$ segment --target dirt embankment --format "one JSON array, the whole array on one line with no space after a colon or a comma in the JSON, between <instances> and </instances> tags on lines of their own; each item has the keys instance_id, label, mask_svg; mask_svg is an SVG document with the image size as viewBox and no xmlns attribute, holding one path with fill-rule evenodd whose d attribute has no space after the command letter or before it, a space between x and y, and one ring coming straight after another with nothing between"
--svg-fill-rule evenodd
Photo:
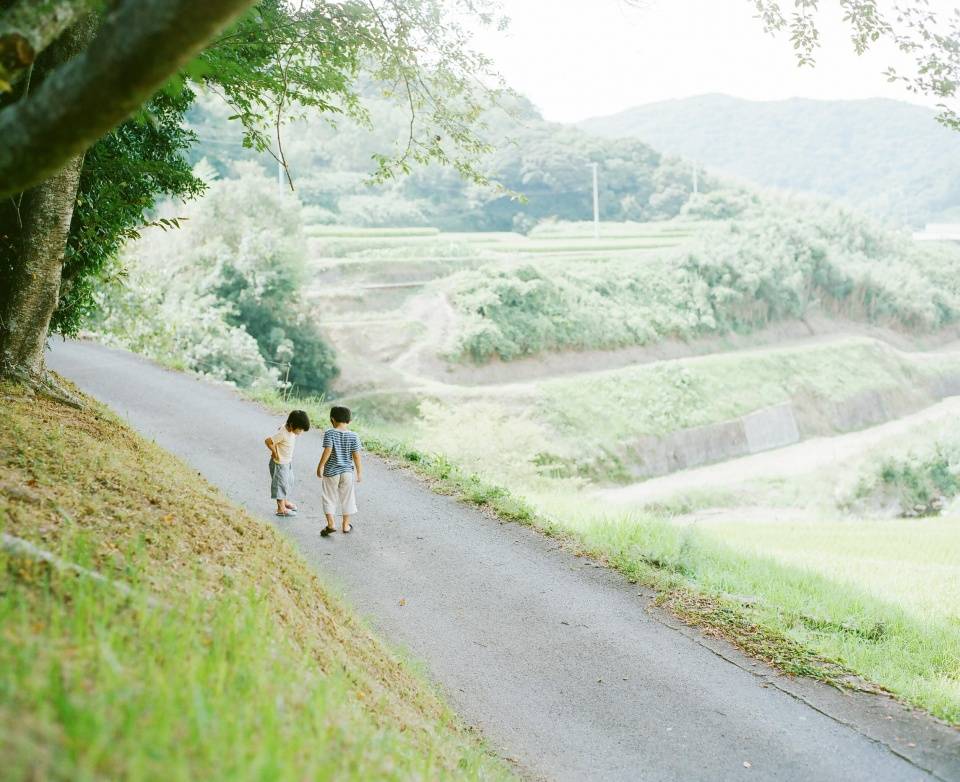
<instances>
[{"instance_id":1,"label":"dirt embankment","mask_svg":"<svg viewBox=\"0 0 960 782\"><path fill-rule=\"evenodd\" d=\"M432 374L432 378L452 384L471 385L491 385L520 382L606 370L659 361L737 351L787 347L804 344L815 344L853 336L869 337L880 340L902 350L936 350L960 342L960 326L929 335L912 335L889 328L813 314L801 320L784 321L749 334L730 334L688 341L666 340L655 344L607 350L562 351L505 362L495 359L481 365L448 363L425 365L424 369Z\"/></svg>"}]
</instances>

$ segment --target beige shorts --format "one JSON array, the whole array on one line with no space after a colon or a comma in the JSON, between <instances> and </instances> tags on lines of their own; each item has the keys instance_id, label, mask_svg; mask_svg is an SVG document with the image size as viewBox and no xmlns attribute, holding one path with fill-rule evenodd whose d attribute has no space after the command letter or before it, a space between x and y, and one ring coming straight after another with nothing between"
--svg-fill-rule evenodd
<instances>
[{"instance_id":1,"label":"beige shorts","mask_svg":"<svg viewBox=\"0 0 960 782\"><path fill-rule=\"evenodd\" d=\"M349 471L333 476L322 476L322 501L324 513L337 516L350 515L357 513L355 485L355 471Z\"/></svg>"}]
</instances>

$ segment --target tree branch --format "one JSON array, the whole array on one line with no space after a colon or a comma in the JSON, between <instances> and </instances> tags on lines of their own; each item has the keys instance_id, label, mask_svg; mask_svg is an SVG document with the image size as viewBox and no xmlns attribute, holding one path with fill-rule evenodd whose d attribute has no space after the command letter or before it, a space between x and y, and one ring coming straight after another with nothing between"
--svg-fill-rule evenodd
<instances>
[{"instance_id":1,"label":"tree branch","mask_svg":"<svg viewBox=\"0 0 960 782\"><path fill-rule=\"evenodd\" d=\"M0 16L0 92L9 91L35 61L37 56L73 24L93 7L95 0L48 0L41 2L18 0Z\"/></svg>"},{"instance_id":2,"label":"tree branch","mask_svg":"<svg viewBox=\"0 0 960 782\"><path fill-rule=\"evenodd\" d=\"M205 44L254 0L124 0L117 9L107 14L95 39L86 50L51 75L35 93L0 112L0 137L5 142L0 149L0 197L23 191L52 175L70 158L85 151L98 138L132 114L178 70L200 51Z\"/></svg>"}]
</instances>

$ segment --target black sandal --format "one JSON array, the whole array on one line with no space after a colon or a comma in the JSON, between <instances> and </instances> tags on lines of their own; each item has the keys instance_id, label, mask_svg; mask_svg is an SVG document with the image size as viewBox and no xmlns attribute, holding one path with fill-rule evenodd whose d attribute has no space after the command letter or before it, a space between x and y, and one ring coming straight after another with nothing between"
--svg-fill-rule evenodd
<instances>
[{"instance_id":1,"label":"black sandal","mask_svg":"<svg viewBox=\"0 0 960 782\"><path fill-rule=\"evenodd\" d=\"M325 527L321 532L321 537L326 537L335 532L337 528L333 527Z\"/></svg>"},{"instance_id":2,"label":"black sandal","mask_svg":"<svg viewBox=\"0 0 960 782\"><path fill-rule=\"evenodd\" d=\"M353 528L353 524L351 523L347 528L342 530L343 534L348 534L352 532Z\"/></svg>"}]
</instances>

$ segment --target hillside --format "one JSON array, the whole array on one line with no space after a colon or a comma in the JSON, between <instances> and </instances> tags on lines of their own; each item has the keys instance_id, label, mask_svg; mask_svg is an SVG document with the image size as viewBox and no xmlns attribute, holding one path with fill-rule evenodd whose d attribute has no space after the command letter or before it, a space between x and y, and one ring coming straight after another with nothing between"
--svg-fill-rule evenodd
<instances>
[{"instance_id":1,"label":"hillside","mask_svg":"<svg viewBox=\"0 0 960 782\"><path fill-rule=\"evenodd\" d=\"M936 124L932 109L893 100L823 101L800 99L767 102L746 100L713 94L640 106L612 115L592 118L580 123L580 128L607 138L635 138L669 155L679 155L699 162L720 174L725 173L766 186L811 192L840 199L878 216L917 227L928 222L960 219L960 136Z\"/></svg>"},{"instance_id":2,"label":"hillside","mask_svg":"<svg viewBox=\"0 0 960 782\"><path fill-rule=\"evenodd\" d=\"M435 165L413 168L410 176L374 186L369 180L375 155L396 153L410 122L408 111L383 97L371 96L365 103L374 119L373 131L342 118L334 127L326 116L309 113L285 128L284 146L297 194L308 210L308 222L360 226L435 226L446 230L527 232L545 218L580 220L592 217L592 162L599 163L600 209L602 220L662 220L677 216L693 191L689 166L634 139L602 139L572 127L544 121L528 103L518 98L516 104L486 114L484 136L493 149L480 159L477 166L498 186L481 186L463 179L454 168ZM270 156L241 147L237 123L228 120L229 110L213 96L202 96L187 114L189 128L198 138L189 155L192 164L205 159L210 166L203 175L235 176L238 161L256 161L275 179L277 164ZM720 185L716 179L701 177L700 191L708 191Z\"/></svg>"},{"instance_id":3,"label":"hillside","mask_svg":"<svg viewBox=\"0 0 960 782\"><path fill-rule=\"evenodd\" d=\"M92 400L82 412L6 389L0 412L0 635L0 756L4 779L219 779L242 780L497 779L510 775L462 729L442 703L327 590L277 530L240 509L168 452L145 440Z\"/></svg>"}]
</instances>

